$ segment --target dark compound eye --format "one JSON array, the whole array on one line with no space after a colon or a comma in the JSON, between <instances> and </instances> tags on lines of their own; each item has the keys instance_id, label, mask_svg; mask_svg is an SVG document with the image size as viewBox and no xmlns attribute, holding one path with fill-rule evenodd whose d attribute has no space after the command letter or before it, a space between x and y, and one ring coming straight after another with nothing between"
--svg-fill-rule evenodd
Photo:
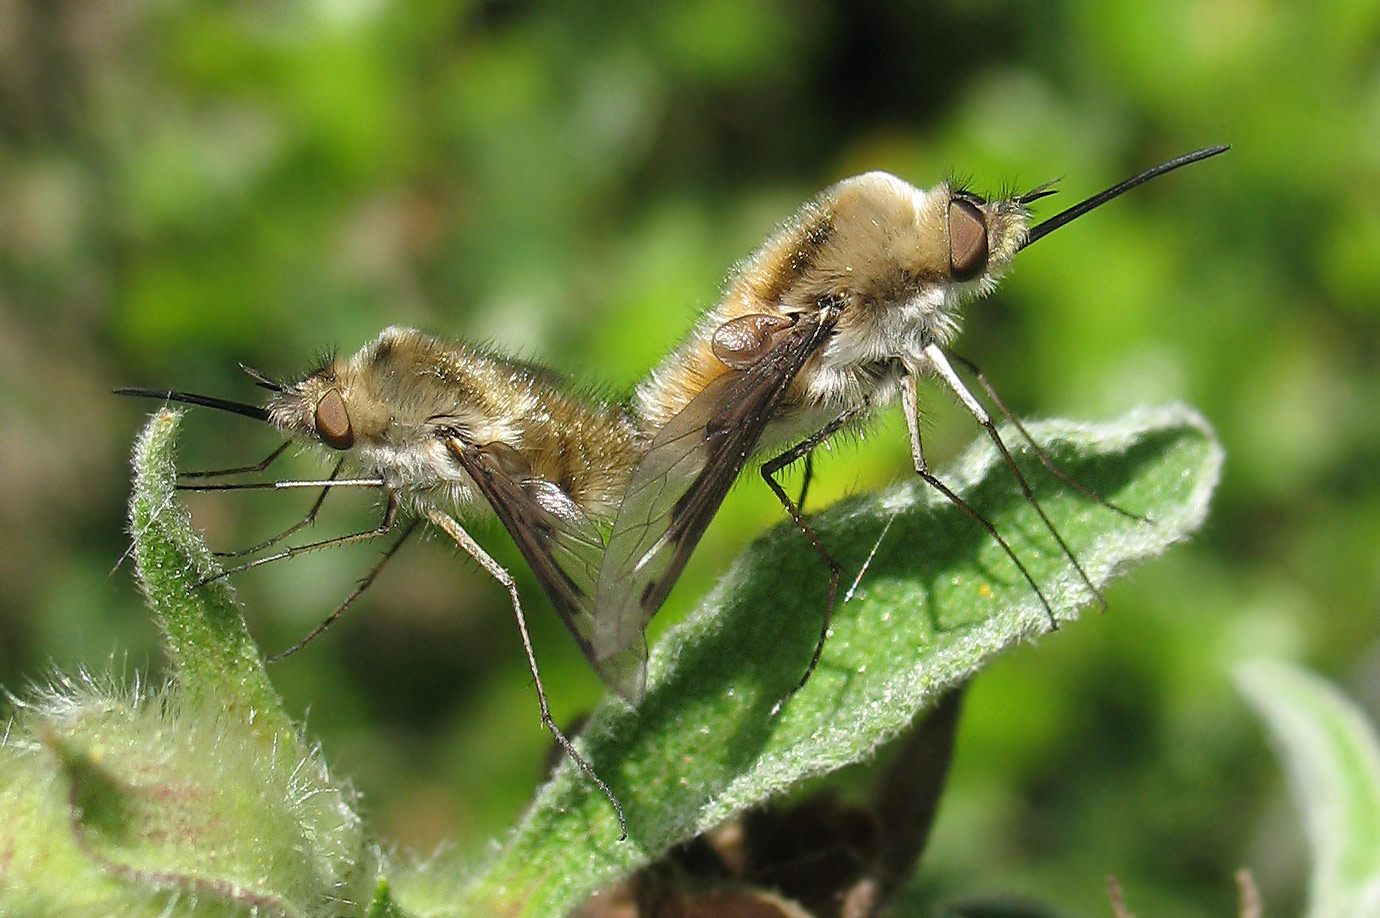
<instances>
[{"instance_id":1,"label":"dark compound eye","mask_svg":"<svg viewBox=\"0 0 1380 918\"><path fill-rule=\"evenodd\" d=\"M963 198L955 198L949 203L948 214L950 252L950 272L953 279L961 281L971 280L981 274L987 267L989 256L988 233L986 223L981 212L976 204Z\"/></svg>"},{"instance_id":2,"label":"dark compound eye","mask_svg":"<svg viewBox=\"0 0 1380 918\"><path fill-rule=\"evenodd\" d=\"M354 437L350 420L343 397L338 389L330 389L316 405L314 422L316 431L321 440L329 446L338 450L348 449L353 445Z\"/></svg>"}]
</instances>

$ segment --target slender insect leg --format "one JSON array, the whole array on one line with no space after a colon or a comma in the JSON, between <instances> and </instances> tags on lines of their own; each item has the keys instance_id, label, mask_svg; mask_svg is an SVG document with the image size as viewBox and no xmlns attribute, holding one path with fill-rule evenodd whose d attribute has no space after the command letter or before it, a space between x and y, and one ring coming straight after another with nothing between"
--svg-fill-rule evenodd
<instances>
[{"instance_id":1,"label":"slender insect leg","mask_svg":"<svg viewBox=\"0 0 1380 918\"><path fill-rule=\"evenodd\" d=\"M908 371L902 377L902 400L910 436L914 467L917 474L986 531L995 540L1017 568L1039 599L1045 610L1052 629L1057 630L1058 624L1051 605L1028 570L1007 542L990 522L935 476L930 470L924 456L919 424L919 407L914 374Z\"/></svg>"},{"instance_id":2,"label":"slender insect leg","mask_svg":"<svg viewBox=\"0 0 1380 918\"><path fill-rule=\"evenodd\" d=\"M271 547L306 527L313 524L330 490L330 485L325 485L305 517L276 535L251 547L235 551L214 553L217 558L237 558L252 555ZM342 459L335 467L330 476L330 480L336 479L344 468L345 461Z\"/></svg>"},{"instance_id":3,"label":"slender insect leg","mask_svg":"<svg viewBox=\"0 0 1380 918\"><path fill-rule=\"evenodd\" d=\"M308 480L286 480L259 482L221 483L221 482L197 485L179 483L175 485L175 490L204 493L211 492L246 491L257 490L274 491L295 489L324 487L337 488L349 487L386 488L388 484L381 478L329 478Z\"/></svg>"},{"instance_id":4,"label":"slender insect leg","mask_svg":"<svg viewBox=\"0 0 1380 918\"><path fill-rule=\"evenodd\" d=\"M398 503L396 495L390 491L382 520L376 528L304 545L294 546L283 551L229 568L196 584L198 587L268 563L293 557L309 552L332 547L336 547L377 538L388 533L391 529L397 513Z\"/></svg>"},{"instance_id":5,"label":"slender insect leg","mask_svg":"<svg viewBox=\"0 0 1380 918\"><path fill-rule=\"evenodd\" d=\"M987 412L966 387L948 362L942 349L935 344L930 344L923 350L942 380L946 383L984 428L1002 456L1004 462L1015 478L1027 502L1034 508L1044 524L1087 587L1096 599L1101 610L1105 612L1107 604L1103 593L1091 580L1082 565L1036 499L1027 480L1012 456Z\"/></svg>"},{"instance_id":6,"label":"slender insect leg","mask_svg":"<svg viewBox=\"0 0 1380 918\"><path fill-rule=\"evenodd\" d=\"M813 475L813 451L809 451L804 457L804 466L800 491L800 495L796 503L801 512L803 513L809 487L811 483Z\"/></svg>"},{"instance_id":7,"label":"slender insect leg","mask_svg":"<svg viewBox=\"0 0 1380 918\"><path fill-rule=\"evenodd\" d=\"M225 469L179 473L179 479L195 478L216 477L263 472L286 451L293 441L288 440L278 447L264 459L254 465Z\"/></svg>"},{"instance_id":8,"label":"slender insect leg","mask_svg":"<svg viewBox=\"0 0 1380 918\"><path fill-rule=\"evenodd\" d=\"M948 356L972 373L992 401L1019 432L1046 470L1067 486L1091 500L1128 518L1142 522L1151 522L1147 517L1126 510L1074 479L1056 465L1036 442L1019 419L1006 405L990 382L975 363L951 351L946 351Z\"/></svg>"},{"instance_id":9,"label":"slender insect leg","mask_svg":"<svg viewBox=\"0 0 1380 918\"><path fill-rule=\"evenodd\" d=\"M823 428L780 455L763 464L761 472L763 478L819 556L830 569L830 581L827 605L818 641L806 670L792 693L802 688L817 666L832 618L840 575L839 564L819 541L811 527L806 523L798 506L793 502L773 476L781 469L802 457L808 457L813 449L837 432L859 414L859 409L850 409L831 421Z\"/></svg>"},{"instance_id":10,"label":"slender insect leg","mask_svg":"<svg viewBox=\"0 0 1380 918\"><path fill-rule=\"evenodd\" d=\"M508 591L515 614L524 649L537 692L542 723L555 739L565 753L598 788L610 802L615 810L620 828L620 841L627 838L627 828L623 810L617 798L588 762L577 752L572 743L559 728L551 717L516 585L508 571L494 560L484 550L454 518L438 510L428 509L425 514L429 520L453 539L458 546L478 562L490 576Z\"/></svg>"},{"instance_id":11,"label":"slender insect leg","mask_svg":"<svg viewBox=\"0 0 1380 918\"><path fill-rule=\"evenodd\" d=\"M372 584L387 563L417 529L421 521L414 519L390 548L385 553L373 569L357 584L356 589L321 622L304 637L288 648L268 658L267 663L274 664L301 650L338 620Z\"/></svg>"}]
</instances>

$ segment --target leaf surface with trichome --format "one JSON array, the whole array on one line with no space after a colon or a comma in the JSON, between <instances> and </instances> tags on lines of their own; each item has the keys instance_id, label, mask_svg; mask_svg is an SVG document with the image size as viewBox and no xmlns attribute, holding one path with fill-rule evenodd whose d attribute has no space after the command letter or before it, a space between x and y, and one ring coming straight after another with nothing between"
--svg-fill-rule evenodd
<instances>
[{"instance_id":1,"label":"leaf surface with trichome","mask_svg":"<svg viewBox=\"0 0 1380 918\"><path fill-rule=\"evenodd\" d=\"M844 589L867 564L851 602L840 602L819 667L804 688L790 696L815 647L825 607L827 571L794 526L784 522L745 551L688 622L671 632L653 651L648 695L637 711L611 699L595 712L581 739L587 757L620 798L628 815L629 839L621 843L607 802L569 767L563 767L540 795L523 823L468 889L466 907L476 913L534 916L563 914L599 887L647 863L671 845L783 792L797 782L860 761L904 728L921 708L980 667L993 653L1049 630L1045 609L997 544L957 508L914 479L880 493L856 496L810 517L811 526L841 565ZM1015 450L1041 504L1097 585L1184 539L1202 523L1220 471L1222 450L1204 421L1188 408L1139 409L1116 422L1094 425L1055 421L1029 425L1036 440L1072 478L1148 521L1128 518L1073 492L1042 471L1029 449ZM969 450L941 476L1003 533L1064 621L1091 600L1088 592L986 440Z\"/></svg>"}]
</instances>

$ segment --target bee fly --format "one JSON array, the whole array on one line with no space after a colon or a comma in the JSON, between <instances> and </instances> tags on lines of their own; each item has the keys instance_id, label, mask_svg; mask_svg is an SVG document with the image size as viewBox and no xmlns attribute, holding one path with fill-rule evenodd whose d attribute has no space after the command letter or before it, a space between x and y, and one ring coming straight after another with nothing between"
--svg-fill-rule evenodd
<instances>
[{"instance_id":1,"label":"bee fly","mask_svg":"<svg viewBox=\"0 0 1380 918\"><path fill-rule=\"evenodd\" d=\"M542 721L563 749L614 805L624 837L627 829L620 803L551 719L516 586L510 574L476 542L456 517L489 509L508 530L574 638L604 680L627 699L640 699L645 679L646 641L634 639L613 653L596 652L592 602L605 542L598 523L612 518L627 477L640 454L637 428L624 408L577 398L553 371L464 344L443 341L414 330L391 327L349 359L335 359L293 381L280 382L247 370L270 393L263 407L176 391L124 388L116 393L177 401L241 414L273 425L293 438L256 466L202 475L264 471L294 440L320 445L340 457L329 479L314 482L178 485L193 490L321 486L322 493L305 520L239 556L268 548L312 521L329 489L346 486L379 488L386 496L383 519L375 529L291 548L227 570L226 574L312 550L379 537L392 530L400 512L413 520L360 587L306 638L280 656L304 646L352 603L422 520L440 529L508 591L538 696Z\"/></svg>"},{"instance_id":2,"label":"bee fly","mask_svg":"<svg viewBox=\"0 0 1380 918\"><path fill-rule=\"evenodd\" d=\"M748 457L772 445L790 447L761 466L762 477L830 570L828 601L817 646L799 685L814 671L827 634L839 580L839 567L802 516L800 503L791 500L775 477L781 469L804 457L807 483L811 450L840 431L861 425L880 407L900 396L906 416L915 472L993 537L1043 604L1052 628L1057 626L1052 607L1020 559L995 527L932 473L923 450L916 387L921 376L936 375L985 429L1031 505L1093 595L1102 596L1036 500L989 415L952 366L957 363L973 375L999 410L1012 421L1047 469L1072 488L1125 514L1059 471L1039 449L975 365L950 351L964 302L990 292L1017 252L1056 229L1145 181L1225 151L1225 145L1190 153L1145 171L1031 228L1029 204L1054 192L1051 184L991 201L947 181L923 191L888 173L873 172L840 181L804 207L731 277L721 300L636 391L636 406L650 446L629 480L615 520L598 579L594 641L597 659L640 643L640 634L664 600Z\"/></svg>"}]
</instances>

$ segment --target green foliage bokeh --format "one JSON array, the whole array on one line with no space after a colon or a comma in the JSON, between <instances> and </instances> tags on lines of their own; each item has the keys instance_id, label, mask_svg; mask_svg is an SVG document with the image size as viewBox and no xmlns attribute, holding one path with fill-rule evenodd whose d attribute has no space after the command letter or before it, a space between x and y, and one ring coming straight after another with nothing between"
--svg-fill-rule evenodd
<instances>
[{"instance_id":1,"label":"green foliage bokeh","mask_svg":"<svg viewBox=\"0 0 1380 918\"><path fill-rule=\"evenodd\" d=\"M1144 402L1190 401L1216 426L1229 455L1222 488L1204 536L1111 590L1109 615L1088 619L987 669L968 697L952 778L916 901L1003 889L1098 913L1105 874L1116 873L1143 914L1222 915L1233 909L1232 870L1254 864L1268 902L1286 907L1302 897L1301 846L1270 808L1278 773L1225 673L1243 655L1284 656L1361 683L1355 693L1373 701L1380 607L1377 354L1380 350L1380 9L1372 2L822 3L561 4L320 0L292 4L22 0L0 6L0 463L0 684L14 688L48 664L158 670L157 641L121 557L128 450L144 408L107 395L112 385L162 385L252 400L238 363L289 376L332 347L350 351L387 324L413 324L541 359L612 394L625 392L713 300L724 273L803 200L836 178L879 167L925 186L951 170L987 190L1064 178L1052 209L1184 150L1229 141L1231 153L1137 191L1025 252L997 294L970 309L960 345L1020 413L1106 419ZM423 851L445 837L475 850L520 812L541 772L545 742L505 596L443 543L405 551L340 627L270 674L387 834ZM237 580L254 635L271 652L291 644L345 595L375 555L364 548L296 560ZM558 718L571 721L602 692L497 525L476 529L533 598L535 638ZM653 630L677 619L781 509L762 486L736 488ZM812 506L893 481L909 472L903 425L892 411L873 434L821 456ZM192 512L214 548L242 548L304 512L307 498L253 495L195 499ZM192 413L181 460L186 468L249 464L272 450L274 438L244 419ZM932 454L941 461L978 434L946 396L927 389ZM375 509L350 496L328 503L316 533L368 526ZM305 458L280 474L319 474Z\"/></svg>"}]
</instances>

